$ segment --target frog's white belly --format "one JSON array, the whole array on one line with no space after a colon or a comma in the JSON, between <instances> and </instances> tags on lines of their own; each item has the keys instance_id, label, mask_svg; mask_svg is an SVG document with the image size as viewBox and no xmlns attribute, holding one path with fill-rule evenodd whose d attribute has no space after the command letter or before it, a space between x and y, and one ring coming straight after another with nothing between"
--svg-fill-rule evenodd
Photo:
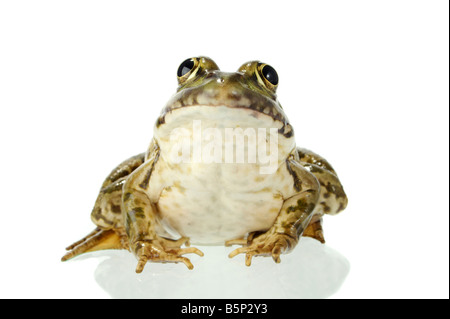
<instances>
[{"instance_id":1,"label":"frog's white belly","mask_svg":"<svg viewBox=\"0 0 450 319\"><path fill-rule=\"evenodd\" d=\"M160 155L155 173L152 176L150 198L156 205L160 219L164 227L159 234L176 238L180 236L190 237L192 243L205 244L223 244L224 241L243 237L250 232L269 229L273 224L283 204L283 199L292 187L292 180L286 170L284 162L295 147L294 138L286 138L279 134L273 135L273 131L277 132L284 124L265 114L256 112L251 109L201 105L182 108L166 114L164 124L155 129L155 140L160 148ZM227 161L227 132L230 128L235 134L242 130L250 129L262 144L254 145L258 150L258 158L254 161L246 160L251 149L256 150L245 140L237 146L237 139L230 139L233 153L241 149L244 161L239 161L233 157L231 161ZM214 149L221 149L220 155L212 161L195 160L196 149L201 148L200 154L210 154L211 150L206 151L211 142L206 133L210 129L215 132ZM274 155L269 162L264 162L259 155L260 149ZM187 160L175 160L180 154L184 154L186 144ZM267 168L270 163L275 165L269 173L261 168ZM173 134L180 131L184 134Z\"/></svg>"},{"instance_id":2,"label":"frog's white belly","mask_svg":"<svg viewBox=\"0 0 450 319\"><path fill-rule=\"evenodd\" d=\"M171 185L163 189L157 204L158 212L165 230L175 238L181 236L189 237L192 243L203 244L222 244L227 240L244 237L249 232L269 229L273 224L283 204L282 196L270 186L274 179L274 175L268 175L264 178L259 174L255 174L255 169L249 165L223 164L193 164L182 167L178 167L169 175L173 177Z\"/></svg>"}]
</instances>

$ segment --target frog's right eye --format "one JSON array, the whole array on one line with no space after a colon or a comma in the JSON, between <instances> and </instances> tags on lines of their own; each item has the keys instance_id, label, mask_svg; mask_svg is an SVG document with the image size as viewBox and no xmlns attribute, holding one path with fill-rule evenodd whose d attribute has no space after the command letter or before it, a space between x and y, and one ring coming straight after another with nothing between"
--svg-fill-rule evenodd
<instances>
[{"instance_id":1,"label":"frog's right eye","mask_svg":"<svg viewBox=\"0 0 450 319\"><path fill-rule=\"evenodd\" d=\"M199 59L197 58L189 58L182 62L179 67L177 72L178 82L180 85L185 83L188 79L196 73L199 66Z\"/></svg>"},{"instance_id":2,"label":"frog's right eye","mask_svg":"<svg viewBox=\"0 0 450 319\"><path fill-rule=\"evenodd\" d=\"M178 77L182 77L184 76L194 69L197 63L196 64L196 59L192 58L188 58L190 59L187 59L181 63L178 69L177 74Z\"/></svg>"},{"instance_id":3,"label":"frog's right eye","mask_svg":"<svg viewBox=\"0 0 450 319\"><path fill-rule=\"evenodd\" d=\"M195 57L187 59L181 63L179 67L177 72L177 76L178 82L180 86L186 85L191 82L195 79L202 77L211 72L213 72L219 69L215 62L209 58L201 56Z\"/></svg>"}]
</instances>

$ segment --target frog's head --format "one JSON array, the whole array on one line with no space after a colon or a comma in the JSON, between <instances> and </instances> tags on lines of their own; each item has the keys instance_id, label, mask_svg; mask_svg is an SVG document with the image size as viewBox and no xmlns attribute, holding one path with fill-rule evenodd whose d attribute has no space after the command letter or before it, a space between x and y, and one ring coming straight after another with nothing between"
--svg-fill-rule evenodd
<instances>
[{"instance_id":1,"label":"frog's head","mask_svg":"<svg viewBox=\"0 0 450 319\"><path fill-rule=\"evenodd\" d=\"M287 138L293 137L293 130L276 97L276 91L278 84L278 76L274 68L267 64L256 61L247 62L240 67L237 72L232 73L222 72L214 61L206 57L193 57L182 62L178 69L177 76L179 86L176 93L168 102L157 121L156 129L171 120L173 112L178 114L178 110L190 108L190 114L195 113L194 109L205 106L211 108L215 106L217 110L234 109L241 111L240 118L253 118L272 126L278 128L280 134Z\"/></svg>"}]
</instances>

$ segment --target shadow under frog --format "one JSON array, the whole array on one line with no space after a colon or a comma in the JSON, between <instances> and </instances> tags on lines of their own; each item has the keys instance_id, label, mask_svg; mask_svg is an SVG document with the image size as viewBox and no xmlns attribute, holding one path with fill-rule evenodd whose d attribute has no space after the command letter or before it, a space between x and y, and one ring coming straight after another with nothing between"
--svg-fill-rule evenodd
<instances>
[{"instance_id":1,"label":"shadow under frog","mask_svg":"<svg viewBox=\"0 0 450 319\"><path fill-rule=\"evenodd\" d=\"M317 299L328 298L338 291L345 280L350 270L350 263L343 255L328 246L310 238L304 238L294 251L284 256L282 263L276 264L265 258L257 258L250 268L242 266L242 260L236 259L228 260L226 256L229 248L218 246L202 246L202 250L206 252L209 258L194 257L196 264L196 271L194 272L174 264L154 263L138 276L132 269L136 259L126 251L103 251L90 253L76 259L97 257L103 259L95 270L95 281L113 298L172 298L242 298L267 298L271 299L306 298Z\"/></svg>"}]
</instances>

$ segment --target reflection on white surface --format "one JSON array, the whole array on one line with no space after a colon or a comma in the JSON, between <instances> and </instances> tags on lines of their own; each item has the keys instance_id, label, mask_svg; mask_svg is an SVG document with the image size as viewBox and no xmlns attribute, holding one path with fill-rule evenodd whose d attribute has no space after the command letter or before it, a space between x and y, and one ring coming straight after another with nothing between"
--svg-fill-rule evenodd
<instances>
[{"instance_id":1,"label":"reflection on white surface","mask_svg":"<svg viewBox=\"0 0 450 319\"><path fill-rule=\"evenodd\" d=\"M95 271L95 278L98 284L114 298L249 298L327 298L336 292L344 281L349 272L350 265L346 258L336 251L329 247L309 238L303 238L291 254L282 255L282 260L280 264L275 264L271 258L263 257L253 258L251 267L246 267L244 263L244 255L239 255L232 259L227 258L228 253L235 248L216 246L198 246L205 254L204 258L193 254L185 256L190 258L195 267L192 271L187 269L183 264L172 264L148 263L142 274L136 274L134 270L137 262L134 256L126 251L109 251L97 252L89 255L104 258Z\"/></svg>"}]
</instances>

